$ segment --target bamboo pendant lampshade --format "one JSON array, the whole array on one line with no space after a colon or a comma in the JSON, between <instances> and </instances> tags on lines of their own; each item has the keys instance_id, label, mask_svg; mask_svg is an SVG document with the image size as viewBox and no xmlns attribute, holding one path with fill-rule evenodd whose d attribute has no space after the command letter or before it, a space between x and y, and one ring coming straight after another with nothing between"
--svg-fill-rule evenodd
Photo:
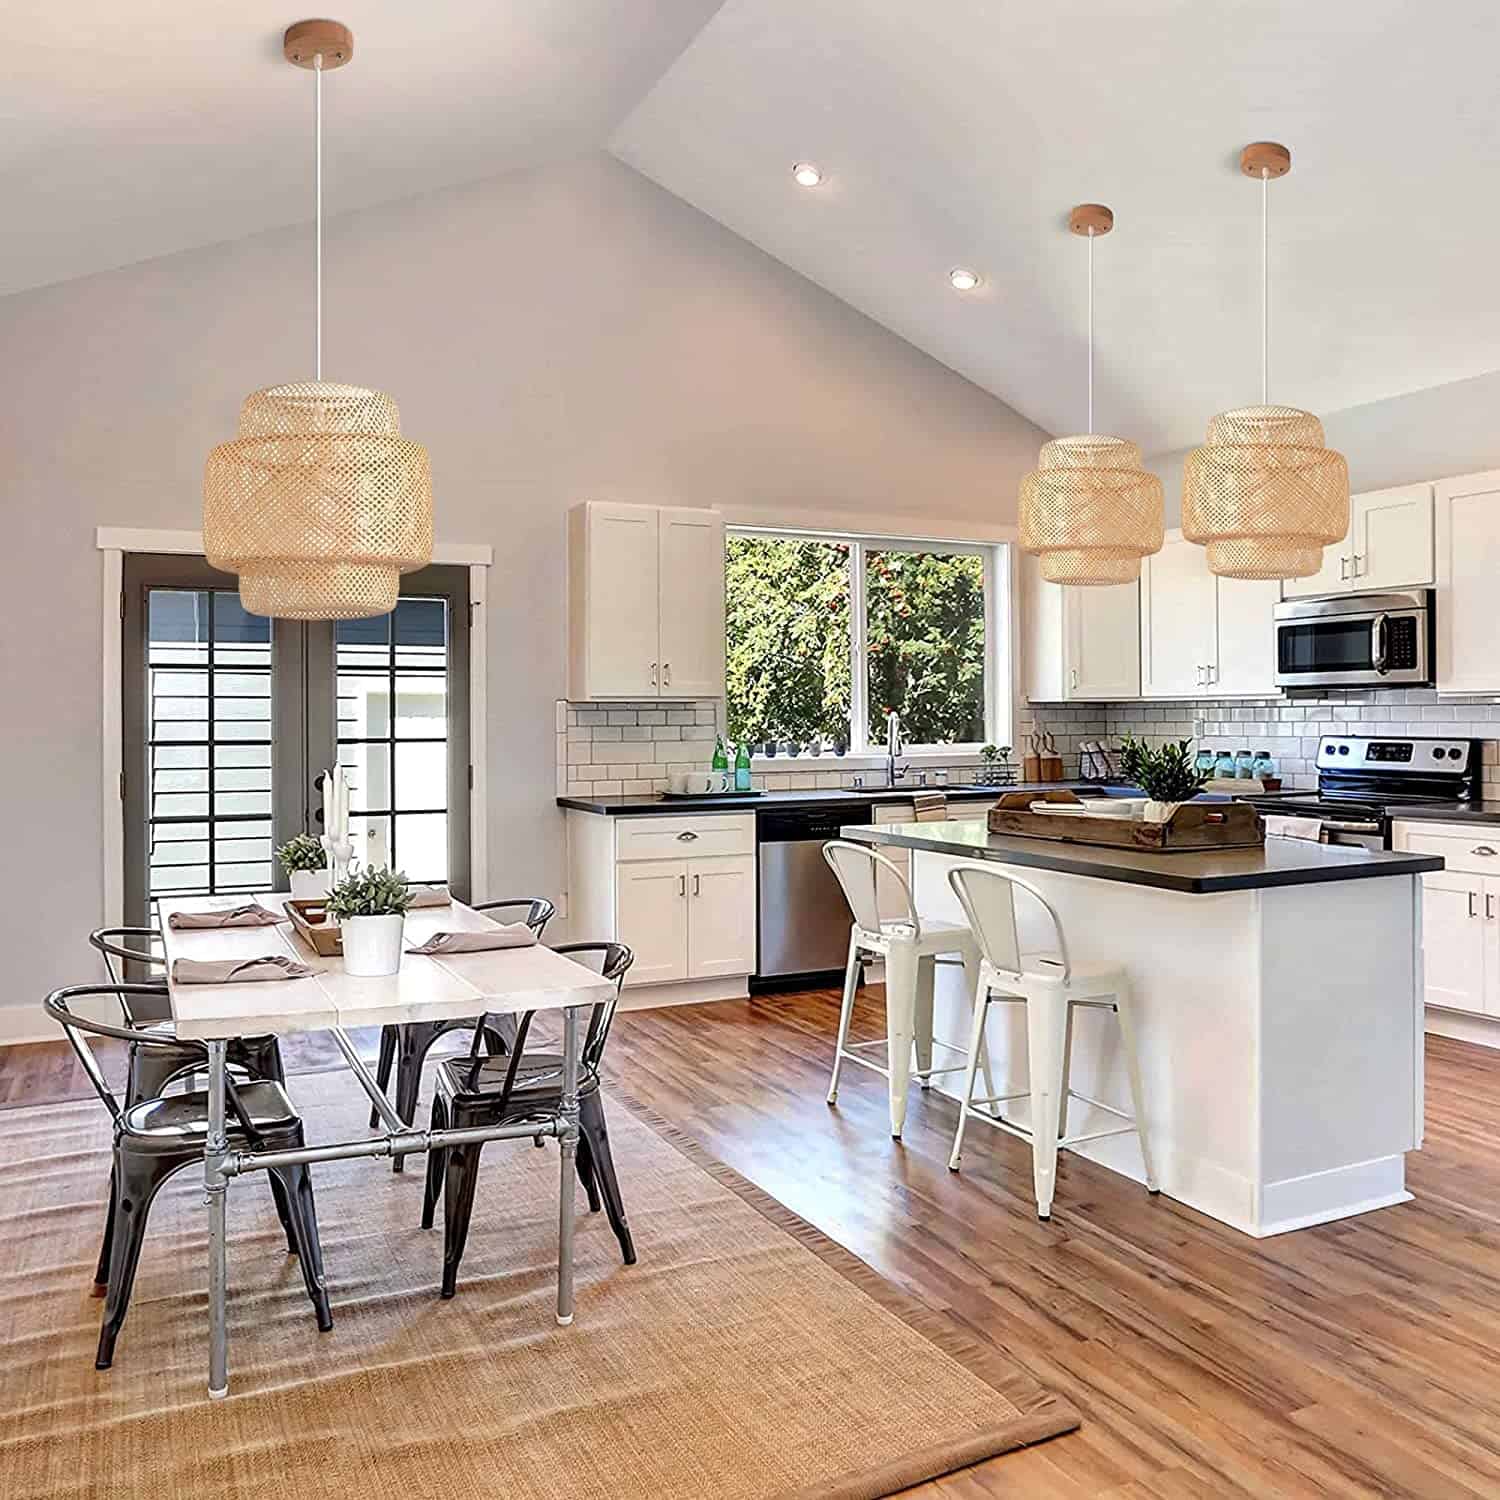
<instances>
[{"instance_id":1,"label":"bamboo pendant lampshade","mask_svg":"<svg viewBox=\"0 0 1500 1500\"><path fill-rule=\"evenodd\" d=\"M1022 549L1038 556L1042 578L1063 585L1099 586L1129 582L1139 577L1142 557L1160 551L1164 541L1163 490L1159 478L1143 468L1141 451L1133 442L1091 432L1055 439L1042 446L1037 468L1022 479L1019 497L1019 538ZM1093 428L1093 241L1113 228L1113 213L1103 205L1085 204L1075 207L1068 222L1071 232L1089 239L1088 426Z\"/></svg>"},{"instance_id":2,"label":"bamboo pendant lampshade","mask_svg":"<svg viewBox=\"0 0 1500 1500\"><path fill-rule=\"evenodd\" d=\"M316 257L315 380L257 390L243 402L237 437L211 450L204 479L204 551L211 565L239 574L241 603L251 613L295 620L350 619L386 614L396 606L400 574L429 563L434 540L430 468L425 448L401 435L396 404L382 392L322 380L322 73L349 62L354 44L348 28L328 20L298 22L284 34L286 60L314 71L316 103Z\"/></svg>"},{"instance_id":3,"label":"bamboo pendant lampshade","mask_svg":"<svg viewBox=\"0 0 1500 1500\"><path fill-rule=\"evenodd\" d=\"M1205 547L1209 570L1221 577L1270 580L1313 576L1321 567L1323 547L1343 539L1349 527L1349 485L1345 457L1326 447L1322 425L1315 415L1292 407L1267 405L1268 367L1267 185L1290 170L1290 151L1275 142L1248 145L1241 155L1241 170L1262 183L1262 404L1223 412L1210 420L1206 444L1187 455L1183 477L1183 536Z\"/></svg>"}]
</instances>

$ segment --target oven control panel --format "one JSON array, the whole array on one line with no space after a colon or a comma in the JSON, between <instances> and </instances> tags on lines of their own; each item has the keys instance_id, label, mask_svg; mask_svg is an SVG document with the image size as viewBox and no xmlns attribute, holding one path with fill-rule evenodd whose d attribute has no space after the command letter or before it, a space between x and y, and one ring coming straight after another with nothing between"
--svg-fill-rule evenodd
<instances>
[{"instance_id":1,"label":"oven control panel","mask_svg":"<svg viewBox=\"0 0 1500 1500\"><path fill-rule=\"evenodd\" d=\"M1469 740L1343 736L1324 736L1319 743L1317 766L1320 771L1359 771L1420 775L1444 774L1451 775L1469 774L1474 765L1475 745Z\"/></svg>"}]
</instances>

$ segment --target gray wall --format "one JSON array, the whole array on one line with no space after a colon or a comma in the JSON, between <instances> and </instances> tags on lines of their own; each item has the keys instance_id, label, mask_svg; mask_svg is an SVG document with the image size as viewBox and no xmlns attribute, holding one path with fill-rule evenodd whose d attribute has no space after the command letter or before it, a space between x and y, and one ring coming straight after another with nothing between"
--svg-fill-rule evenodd
<instances>
[{"instance_id":1,"label":"gray wall","mask_svg":"<svg viewBox=\"0 0 1500 1500\"><path fill-rule=\"evenodd\" d=\"M554 797L555 705L564 692L564 509L584 497L664 504L775 506L860 517L886 512L993 523L1013 518L1016 486L1045 435L994 399L614 160L602 155L356 214L329 225L325 373L392 392L408 433L431 449L439 539L494 544L489 617L489 844L495 890L555 894L562 883L562 837ZM0 1006L32 1006L47 987L96 973L81 936L100 917L100 565L93 534L97 525L199 528L202 463L211 445L232 435L239 401L255 387L311 375L310 233L303 228L199 250L0 300L0 483L3 487L5 628L0 653L7 858L0 879L9 975Z\"/></svg>"},{"instance_id":2,"label":"gray wall","mask_svg":"<svg viewBox=\"0 0 1500 1500\"><path fill-rule=\"evenodd\" d=\"M1328 445L1344 454L1349 464L1352 491L1360 492L1500 468L1500 370L1483 375L1327 414L1321 414ZM1167 526L1178 526L1181 518L1181 475L1186 449L1148 458L1146 465L1164 479Z\"/></svg>"}]
</instances>

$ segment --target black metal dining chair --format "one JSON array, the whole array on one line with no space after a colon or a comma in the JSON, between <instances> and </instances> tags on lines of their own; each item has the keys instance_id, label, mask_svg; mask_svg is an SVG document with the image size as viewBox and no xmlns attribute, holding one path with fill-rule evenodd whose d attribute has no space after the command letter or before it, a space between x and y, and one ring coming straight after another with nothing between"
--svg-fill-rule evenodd
<instances>
[{"instance_id":1,"label":"black metal dining chair","mask_svg":"<svg viewBox=\"0 0 1500 1500\"><path fill-rule=\"evenodd\" d=\"M42 1004L45 1012L62 1027L85 1073L114 1122L110 1202L105 1241L108 1270L107 1297L96 1357L96 1369L110 1368L118 1334L126 1316L152 1201L165 1181L183 1167L203 1164L208 1136L209 1104L206 1092L190 1092L143 1100L128 1108L116 1098L86 1038L90 1033L145 1047L198 1048L196 1067L207 1069L207 1046L173 1037L160 1038L74 1013L72 1002L109 996L128 1013L132 999L154 993L150 985L116 983L75 985L53 991ZM268 1080L235 1081L226 1075L227 1131L231 1147L294 1151L305 1145L301 1120L280 1082ZM283 1210L320 1331L331 1329L333 1320L325 1283L310 1171L305 1164L268 1170L279 1208Z\"/></svg>"},{"instance_id":2,"label":"black metal dining chair","mask_svg":"<svg viewBox=\"0 0 1500 1500\"><path fill-rule=\"evenodd\" d=\"M508 1056L482 1056L478 1032L468 1057L444 1059L439 1065L431 1119L432 1129L459 1129L550 1120L560 1108L563 1059L558 1053L526 1052L526 1040L535 1012L522 1014ZM617 1005L622 979L634 960L630 948L618 943L561 944L555 951L591 965L616 986L612 998L593 1007L580 1054L579 1083L580 1129L576 1165L593 1213L605 1208L626 1265L637 1262L611 1151L598 1071ZM454 1297L458 1268L464 1251L474 1203L482 1143L429 1150L421 1227L432 1228L438 1193L444 1192L444 1249L442 1297Z\"/></svg>"},{"instance_id":3,"label":"black metal dining chair","mask_svg":"<svg viewBox=\"0 0 1500 1500\"><path fill-rule=\"evenodd\" d=\"M476 1029L492 1055L504 1055L514 1036L514 1021L506 1015L384 1025L382 1029L377 1067L377 1082L384 1093L394 1067L396 1083L395 1109L408 1126L415 1120L420 1090L421 1074L428 1051L441 1035L455 1030ZM517 913L512 920L523 921L541 939L557 908L547 898L517 898L474 904L473 910L489 913L505 910ZM404 1155L393 1156L393 1171L404 1170ZM371 1129L380 1125L378 1113L372 1109L369 1122Z\"/></svg>"}]
</instances>

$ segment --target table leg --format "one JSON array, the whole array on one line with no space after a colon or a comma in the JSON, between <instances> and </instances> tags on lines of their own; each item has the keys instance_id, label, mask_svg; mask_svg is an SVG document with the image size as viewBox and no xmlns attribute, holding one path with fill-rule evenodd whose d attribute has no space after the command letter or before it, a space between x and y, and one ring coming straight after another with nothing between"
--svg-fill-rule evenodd
<instances>
[{"instance_id":1,"label":"table leg","mask_svg":"<svg viewBox=\"0 0 1500 1500\"><path fill-rule=\"evenodd\" d=\"M227 1043L223 1040L208 1041L208 1132L204 1167L206 1200L209 1218L209 1317L210 1349L209 1396L220 1400L228 1395L226 1286L227 1282L226 1220L228 1180L219 1169L227 1152L225 1076Z\"/></svg>"},{"instance_id":2,"label":"table leg","mask_svg":"<svg viewBox=\"0 0 1500 1500\"><path fill-rule=\"evenodd\" d=\"M574 1311L574 1242L576 1153L579 1137L578 1073L579 1065L579 1019L582 1008L574 1006L564 1009L563 1072L561 1087L559 1134L561 1165L559 1205L557 1323L565 1326L572 1323Z\"/></svg>"}]
</instances>

